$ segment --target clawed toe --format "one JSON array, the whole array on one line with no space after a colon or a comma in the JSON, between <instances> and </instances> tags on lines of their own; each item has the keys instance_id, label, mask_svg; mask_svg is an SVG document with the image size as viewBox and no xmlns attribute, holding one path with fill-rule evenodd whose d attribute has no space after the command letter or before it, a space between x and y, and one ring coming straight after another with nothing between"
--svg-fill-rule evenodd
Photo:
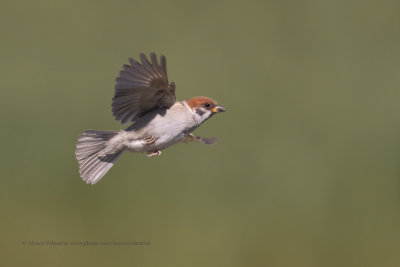
<instances>
[{"instance_id":1,"label":"clawed toe","mask_svg":"<svg viewBox=\"0 0 400 267\"><path fill-rule=\"evenodd\" d=\"M147 157L151 157L158 156L162 153L161 152L160 150L156 150L158 151L148 152Z\"/></svg>"},{"instance_id":2,"label":"clawed toe","mask_svg":"<svg viewBox=\"0 0 400 267\"><path fill-rule=\"evenodd\" d=\"M154 136L149 136L151 137L148 137L144 139L145 145L151 145L155 143L156 139Z\"/></svg>"}]
</instances>

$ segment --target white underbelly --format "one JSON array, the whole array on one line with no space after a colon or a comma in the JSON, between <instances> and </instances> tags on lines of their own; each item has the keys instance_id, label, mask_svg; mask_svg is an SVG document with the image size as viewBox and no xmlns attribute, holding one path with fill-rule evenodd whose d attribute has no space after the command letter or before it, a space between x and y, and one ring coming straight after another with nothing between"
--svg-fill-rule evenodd
<instances>
[{"instance_id":1,"label":"white underbelly","mask_svg":"<svg viewBox=\"0 0 400 267\"><path fill-rule=\"evenodd\" d=\"M179 134L170 135L166 135L159 137L156 141L154 145L157 149L158 150L162 150L168 147L181 141L185 136L185 134L183 133L177 133Z\"/></svg>"},{"instance_id":2,"label":"white underbelly","mask_svg":"<svg viewBox=\"0 0 400 267\"><path fill-rule=\"evenodd\" d=\"M174 127L163 128L165 127L158 128L158 132L147 132L143 134L141 138L135 139L131 139L125 143L127 149L133 152L151 152L159 150L163 150L181 141L187 134L181 127L178 126ZM155 142L151 144L146 144L146 138L151 136L155 136Z\"/></svg>"}]
</instances>

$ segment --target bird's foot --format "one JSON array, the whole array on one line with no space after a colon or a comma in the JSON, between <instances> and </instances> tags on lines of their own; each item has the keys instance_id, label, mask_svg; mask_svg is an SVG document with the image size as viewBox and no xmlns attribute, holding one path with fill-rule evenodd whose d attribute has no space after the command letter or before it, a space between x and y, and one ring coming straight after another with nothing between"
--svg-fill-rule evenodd
<instances>
[{"instance_id":1,"label":"bird's foot","mask_svg":"<svg viewBox=\"0 0 400 267\"><path fill-rule=\"evenodd\" d=\"M144 139L144 145L147 146L151 145L155 143L156 139L154 136L150 136Z\"/></svg>"},{"instance_id":2,"label":"bird's foot","mask_svg":"<svg viewBox=\"0 0 400 267\"><path fill-rule=\"evenodd\" d=\"M218 138L202 138L198 136L192 135L194 134L189 134L181 141L185 143L192 142L197 142L208 145L213 145L217 143L218 142Z\"/></svg>"},{"instance_id":3,"label":"bird's foot","mask_svg":"<svg viewBox=\"0 0 400 267\"><path fill-rule=\"evenodd\" d=\"M159 150L155 151L149 152L147 154L147 157L152 157L161 155L161 151Z\"/></svg>"}]
</instances>

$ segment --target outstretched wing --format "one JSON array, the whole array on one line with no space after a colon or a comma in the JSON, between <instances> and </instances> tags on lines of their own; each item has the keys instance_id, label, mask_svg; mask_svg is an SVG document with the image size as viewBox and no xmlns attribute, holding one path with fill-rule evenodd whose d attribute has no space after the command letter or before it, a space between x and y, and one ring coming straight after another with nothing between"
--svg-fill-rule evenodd
<instances>
[{"instance_id":1,"label":"outstretched wing","mask_svg":"<svg viewBox=\"0 0 400 267\"><path fill-rule=\"evenodd\" d=\"M167 76L166 65L166 58L162 55L159 63L155 53L150 54L151 63L144 54L140 54L141 63L129 58L130 65L124 65L122 70L116 79L115 92L112 102L112 109L113 115L118 122L125 123L134 121L148 112L156 108L169 108L176 102L175 93L175 83L169 84Z\"/></svg>"}]
</instances>

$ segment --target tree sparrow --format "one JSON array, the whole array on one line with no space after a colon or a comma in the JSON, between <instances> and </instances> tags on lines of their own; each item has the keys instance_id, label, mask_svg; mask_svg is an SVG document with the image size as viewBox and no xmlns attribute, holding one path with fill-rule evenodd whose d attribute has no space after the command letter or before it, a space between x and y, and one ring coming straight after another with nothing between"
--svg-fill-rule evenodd
<instances>
[{"instance_id":1,"label":"tree sparrow","mask_svg":"<svg viewBox=\"0 0 400 267\"><path fill-rule=\"evenodd\" d=\"M150 62L144 54L140 54L141 64L130 57L130 65L124 65L122 70L116 79L115 92L112 102L112 112L116 120L124 124L130 122L134 123L126 129L115 131L105 131L87 130L82 133L76 146L75 156L78 161L80 175L86 183L94 184L98 182L113 165L120 155L126 150L133 152L146 153L148 157L158 156L165 149L174 144L181 142L187 143L193 141L205 144L215 144L218 140L214 138L207 139L194 136L192 132L214 114L225 111L223 107L219 106L215 101L207 97L195 97L179 102L175 99L175 84L168 82L166 67L166 58L161 55L159 64L155 53L150 53Z\"/></svg>"}]
</instances>

